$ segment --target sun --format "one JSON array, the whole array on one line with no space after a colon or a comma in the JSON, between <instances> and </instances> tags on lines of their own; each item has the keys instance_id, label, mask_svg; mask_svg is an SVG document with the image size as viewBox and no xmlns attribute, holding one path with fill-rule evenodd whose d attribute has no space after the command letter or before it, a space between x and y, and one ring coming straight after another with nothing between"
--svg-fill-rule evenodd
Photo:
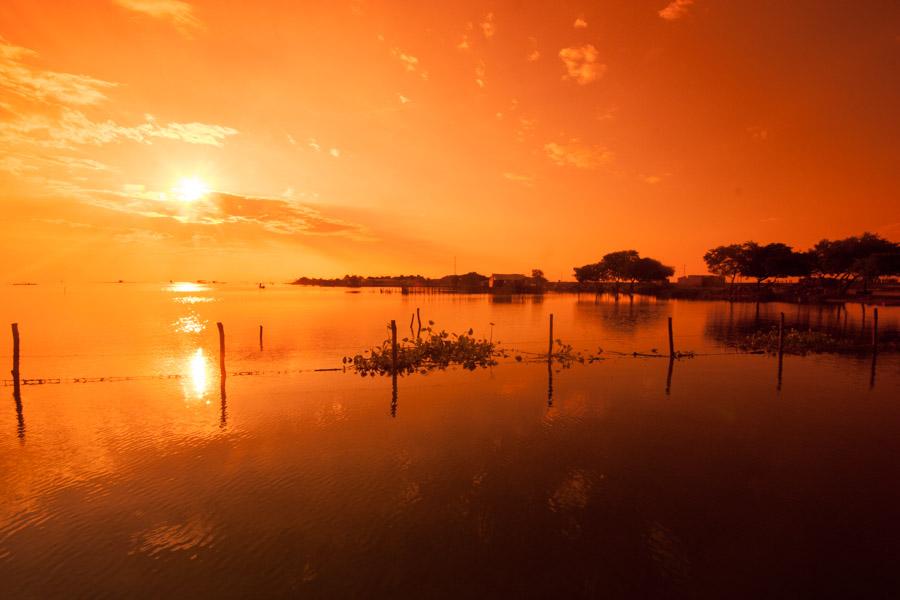
<instances>
[{"instance_id":1,"label":"sun","mask_svg":"<svg viewBox=\"0 0 900 600\"><path fill-rule=\"evenodd\" d=\"M197 177L186 177L179 179L177 184L173 189L173 193L178 200L185 202L193 202L206 196L210 191L209 187L204 181Z\"/></svg>"}]
</instances>

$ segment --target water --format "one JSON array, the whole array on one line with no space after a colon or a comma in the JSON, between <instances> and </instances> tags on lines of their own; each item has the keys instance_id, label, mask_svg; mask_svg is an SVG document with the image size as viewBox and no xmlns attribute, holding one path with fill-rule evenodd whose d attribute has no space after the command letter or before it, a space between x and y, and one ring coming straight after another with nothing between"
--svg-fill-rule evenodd
<instances>
[{"instance_id":1,"label":"water","mask_svg":"<svg viewBox=\"0 0 900 600\"><path fill-rule=\"evenodd\" d=\"M723 341L785 313L788 324L868 337L872 312L810 307L717 303L656 301L610 302L565 295L498 301L478 296L423 296L272 286L265 290L239 286L99 285L4 287L0 308L4 322L20 322L23 378L132 377L126 381L23 386L21 414L10 396L0 416L0 597L302 597L623 596L707 597L890 596L898 584L895 566L900 558L900 487L895 476L900 447L900 358L884 353L873 368L870 357L786 356L779 390L775 358L731 353ZM582 350L604 348L607 361L548 371L546 363L505 361L489 370L440 372L399 378L395 396L390 380L315 369L339 367L341 357L382 341L392 317L404 335L415 308L449 330L473 329L519 351L546 351L548 313L555 313L555 335ZM670 365L663 359L623 357L614 352L667 353L666 320L674 318L676 347L705 355ZM216 321L225 324L228 376L224 399L219 390ZM880 308L880 326L887 336L897 331L900 309ZM258 325L264 325L264 350L259 350ZM8 336L0 361L11 361Z\"/></svg>"}]
</instances>

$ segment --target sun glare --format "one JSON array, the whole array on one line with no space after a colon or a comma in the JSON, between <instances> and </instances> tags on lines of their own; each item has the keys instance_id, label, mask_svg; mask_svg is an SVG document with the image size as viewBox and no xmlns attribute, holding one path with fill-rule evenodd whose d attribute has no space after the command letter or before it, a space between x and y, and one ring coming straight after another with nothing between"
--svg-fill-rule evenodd
<instances>
[{"instance_id":1,"label":"sun glare","mask_svg":"<svg viewBox=\"0 0 900 600\"><path fill-rule=\"evenodd\" d=\"M186 177L180 179L173 190L175 197L179 200L185 202L193 202L206 196L211 191L206 183L197 177Z\"/></svg>"}]
</instances>

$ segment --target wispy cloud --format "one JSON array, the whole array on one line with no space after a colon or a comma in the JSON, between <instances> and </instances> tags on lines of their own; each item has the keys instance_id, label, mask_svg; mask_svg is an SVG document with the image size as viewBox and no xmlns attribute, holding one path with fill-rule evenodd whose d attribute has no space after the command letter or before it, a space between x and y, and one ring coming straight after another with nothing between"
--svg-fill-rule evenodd
<instances>
[{"instance_id":1,"label":"wispy cloud","mask_svg":"<svg viewBox=\"0 0 900 600\"><path fill-rule=\"evenodd\" d=\"M421 69L421 66L419 58L413 55L407 53L395 47L391 49L391 55L401 62L406 72L413 73L419 72L419 76L424 79L428 79L428 72Z\"/></svg>"},{"instance_id":2,"label":"wispy cloud","mask_svg":"<svg viewBox=\"0 0 900 600\"><path fill-rule=\"evenodd\" d=\"M113 0L114 3L126 9L158 19L170 21L182 34L189 35L193 30L201 29L202 23L194 14L192 5L182 0Z\"/></svg>"},{"instance_id":3,"label":"wispy cloud","mask_svg":"<svg viewBox=\"0 0 900 600\"><path fill-rule=\"evenodd\" d=\"M537 47L537 39L534 37L529 37L529 42L532 46L532 50L526 57L526 61L533 62L538 61L541 55Z\"/></svg>"},{"instance_id":4,"label":"wispy cloud","mask_svg":"<svg viewBox=\"0 0 900 600\"><path fill-rule=\"evenodd\" d=\"M486 67L484 61L479 61L475 68L475 82L479 87L484 88L486 84Z\"/></svg>"},{"instance_id":5,"label":"wispy cloud","mask_svg":"<svg viewBox=\"0 0 900 600\"><path fill-rule=\"evenodd\" d=\"M582 169L594 169L611 160L615 156L612 152L603 146L582 144L577 138L564 143L553 142L545 144L544 149L546 154L551 161L560 166L569 166Z\"/></svg>"},{"instance_id":6,"label":"wispy cloud","mask_svg":"<svg viewBox=\"0 0 900 600\"><path fill-rule=\"evenodd\" d=\"M111 120L94 121L79 110L63 107L57 116L36 114L22 115L15 119L0 124L0 142L11 144L30 144L48 148L71 149L78 145L98 145L128 141L150 144L154 138L175 140L191 144L222 146L225 138L238 134L237 130L226 126L196 122L183 123L173 122L161 125L150 115L146 115L143 123L133 126L122 126Z\"/></svg>"},{"instance_id":7,"label":"wispy cloud","mask_svg":"<svg viewBox=\"0 0 900 600\"><path fill-rule=\"evenodd\" d=\"M659 11L658 14L663 19L671 21L678 20L687 14L689 8L694 2L694 0L672 0L669 4Z\"/></svg>"},{"instance_id":8,"label":"wispy cloud","mask_svg":"<svg viewBox=\"0 0 900 600\"><path fill-rule=\"evenodd\" d=\"M0 36L0 88L18 96L32 101L62 103L76 105L87 105L96 104L106 99L105 90L116 86L117 84L84 75L42 70L32 67L25 63L23 59L34 59L38 54L32 50L12 45Z\"/></svg>"},{"instance_id":9,"label":"wispy cloud","mask_svg":"<svg viewBox=\"0 0 900 600\"><path fill-rule=\"evenodd\" d=\"M532 187L534 183L534 178L532 175L520 174L512 172L503 172L503 177L508 180L528 187Z\"/></svg>"},{"instance_id":10,"label":"wispy cloud","mask_svg":"<svg viewBox=\"0 0 900 600\"><path fill-rule=\"evenodd\" d=\"M493 37L496 32L496 28L494 22L494 15L492 12L487 14L484 18L479 24L484 37L489 39Z\"/></svg>"},{"instance_id":11,"label":"wispy cloud","mask_svg":"<svg viewBox=\"0 0 900 600\"><path fill-rule=\"evenodd\" d=\"M372 240L371 236L362 226L325 215L318 209L295 201L290 198L277 198L255 197L223 193L212 193L201 199L188 204L172 199L165 192L149 191L132 186L120 192L85 190L82 194L90 197L89 204L123 213L157 219L171 219L185 224L208 225L240 224L257 226L264 230L281 235L339 236L362 240Z\"/></svg>"},{"instance_id":12,"label":"wispy cloud","mask_svg":"<svg viewBox=\"0 0 900 600\"><path fill-rule=\"evenodd\" d=\"M588 84L603 76L606 70L606 65L598 62L599 54L596 48L590 44L579 47L572 47L564 48L559 51L559 56L566 68L567 72L563 78L573 80L580 85Z\"/></svg>"},{"instance_id":13,"label":"wispy cloud","mask_svg":"<svg viewBox=\"0 0 900 600\"><path fill-rule=\"evenodd\" d=\"M575 21L573 25L574 29L581 29L586 28L588 27L588 23L582 17L578 17Z\"/></svg>"}]
</instances>

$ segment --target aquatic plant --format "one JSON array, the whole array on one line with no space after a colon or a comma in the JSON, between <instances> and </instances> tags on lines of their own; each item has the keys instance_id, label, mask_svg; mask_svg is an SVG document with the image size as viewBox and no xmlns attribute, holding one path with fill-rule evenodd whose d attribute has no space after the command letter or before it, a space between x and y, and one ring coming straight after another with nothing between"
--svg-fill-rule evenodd
<instances>
[{"instance_id":1,"label":"aquatic plant","mask_svg":"<svg viewBox=\"0 0 900 600\"><path fill-rule=\"evenodd\" d=\"M352 356L344 357L343 362L362 376L379 374L383 375L390 374L396 370L397 374L426 373L435 369L445 369L451 365L458 365L470 370L494 365L498 357L507 357L506 353L498 348L498 344L490 340L476 338L471 328L462 334L452 333L442 330L436 332L433 321L429 321L427 327L422 328L420 336L403 338L397 342L396 365L394 362L391 338L386 339L381 345Z\"/></svg>"},{"instance_id":2,"label":"aquatic plant","mask_svg":"<svg viewBox=\"0 0 900 600\"><path fill-rule=\"evenodd\" d=\"M865 338L839 338L824 332L819 332L810 330L804 331L791 328L784 331L783 348L784 353L802 355L820 353L863 353L871 351L871 341ZM750 352L763 352L771 354L777 354L779 345L778 338L778 329L776 327L769 330L755 332L740 339L733 343L739 350ZM884 340L879 346L879 351L895 351L900 349L896 340Z\"/></svg>"}]
</instances>

